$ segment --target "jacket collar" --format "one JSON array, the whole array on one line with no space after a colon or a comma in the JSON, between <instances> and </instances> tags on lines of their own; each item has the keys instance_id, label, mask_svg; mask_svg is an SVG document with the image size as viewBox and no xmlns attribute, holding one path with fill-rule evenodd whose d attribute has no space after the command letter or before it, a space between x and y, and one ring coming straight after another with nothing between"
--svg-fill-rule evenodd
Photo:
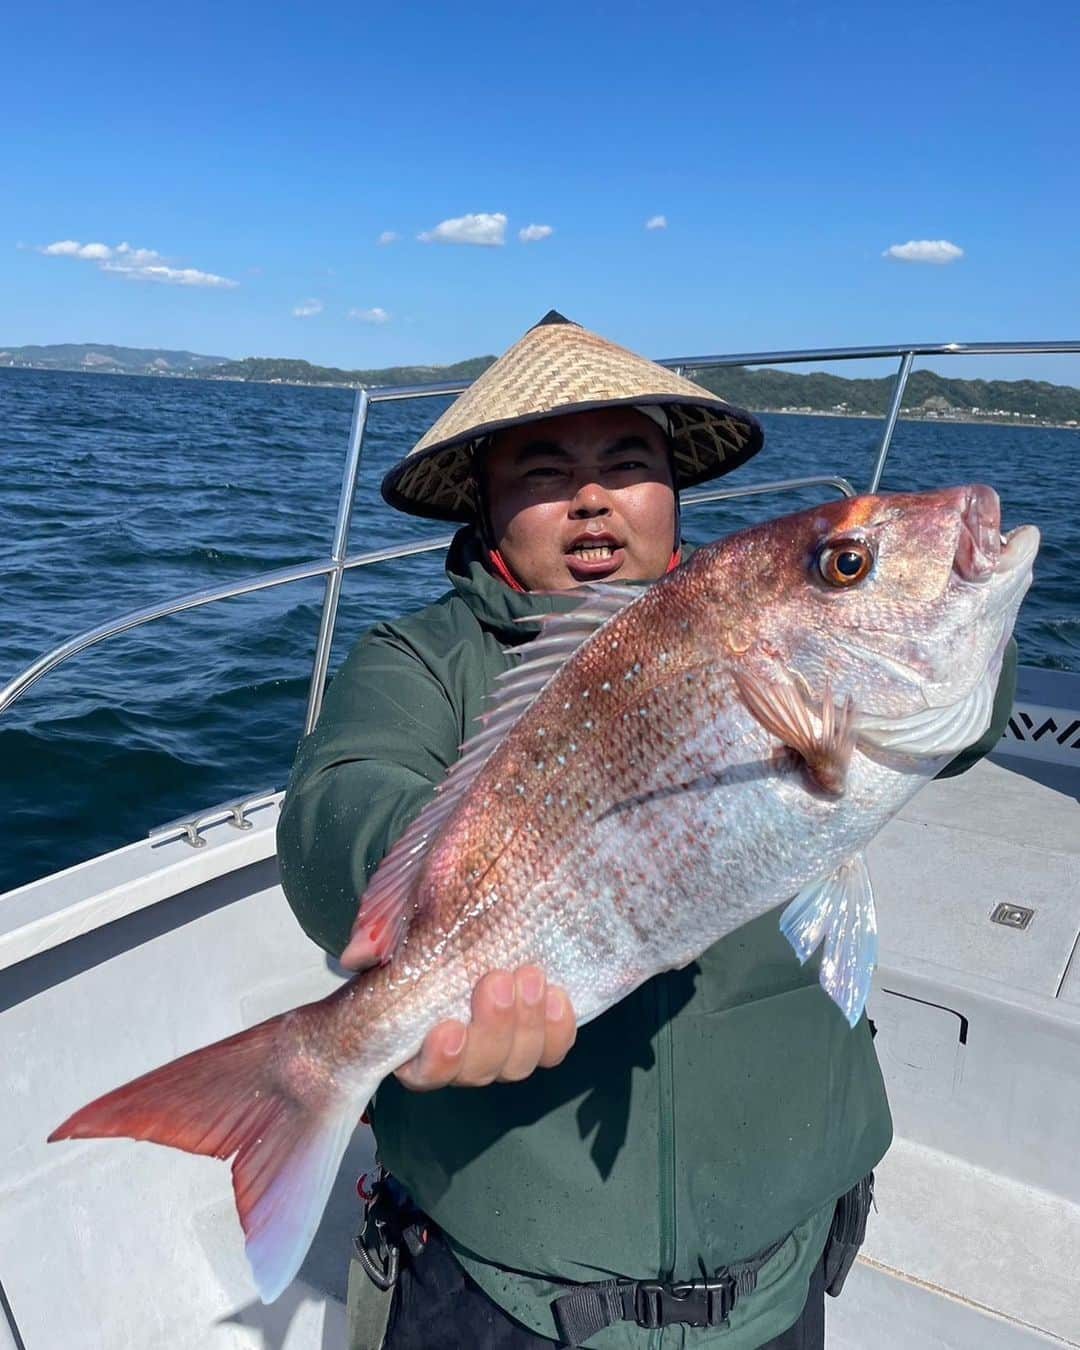
<instances>
[{"instance_id":1,"label":"jacket collar","mask_svg":"<svg viewBox=\"0 0 1080 1350\"><path fill-rule=\"evenodd\" d=\"M507 645L516 645L535 636L539 630L541 617L557 611L572 608L571 598L548 593L538 594L514 591L487 570L483 560L483 545L472 526L466 526L456 533L447 556L446 571L450 582L482 625L495 633L498 638Z\"/></svg>"},{"instance_id":2,"label":"jacket collar","mask_svg":"<svg viewBox=\"0 0 1080 1350\"><path fill-rule=\"evenodd\" d=\"M562 594L515 592L488 571L483 560L483 546L473 526L464 526L454 537L446 561L446 571L450 582L481 624L507 645L514 646L530 639L539 632L541 617L554 612L572 609L575 603L573 590ZM693 546L683 543L682 550L684 561L693 553Z\"/></svg>"}]
</instances>

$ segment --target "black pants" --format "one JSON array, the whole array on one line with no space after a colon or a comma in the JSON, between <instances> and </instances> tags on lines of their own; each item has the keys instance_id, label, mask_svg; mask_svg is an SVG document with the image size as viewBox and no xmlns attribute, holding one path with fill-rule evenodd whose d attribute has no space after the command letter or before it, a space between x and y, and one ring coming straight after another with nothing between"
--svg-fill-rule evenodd
<instances>
[{"instance_id":1,"label":"black pants","mask_svg":"<svg viewBox=\"0 0 1080 1350\"><path fill-rule=\"evenodd\" d=\"M560 1344L527 1330L489 1299L453 1257L439 1233L433 1228L431 1238L417 1262L403 1259L383 1350L550 1350ZM813 1271L806 1304L797 1322L780 1336L765 1343L759 1350L824 1350L824 1266L822 1260ZM642 1345L648 1339L643 1331Z\"/></svg>"}]
</instances>

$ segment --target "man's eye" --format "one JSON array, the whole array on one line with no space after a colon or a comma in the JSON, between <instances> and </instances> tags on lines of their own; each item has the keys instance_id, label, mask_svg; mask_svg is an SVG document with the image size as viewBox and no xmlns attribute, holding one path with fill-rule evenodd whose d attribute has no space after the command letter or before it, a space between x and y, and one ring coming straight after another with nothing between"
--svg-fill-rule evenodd
<instances>
[{"instance_id":1,"label":"man's eye","mask_svg":"<svg viewBox=\"0 0 1080 1350\"><path fill-rule=\"evenodd\" d=\"M534 466L527 471L525 476L530 479L551 479L561 476L562 471L554 466Z\"/></svg>"},{"instance_id":2,"label":"man's eye","mask_svg":"<svg viewBox=\"0 0 1080 1350\"><path fill-rule=\"evenodd\" d=\"M621 461L615 464L614 468L618 471L626 472L631 471L640 471L646 467L644 461L636 459Z\"/></svg>"}]
</instances>

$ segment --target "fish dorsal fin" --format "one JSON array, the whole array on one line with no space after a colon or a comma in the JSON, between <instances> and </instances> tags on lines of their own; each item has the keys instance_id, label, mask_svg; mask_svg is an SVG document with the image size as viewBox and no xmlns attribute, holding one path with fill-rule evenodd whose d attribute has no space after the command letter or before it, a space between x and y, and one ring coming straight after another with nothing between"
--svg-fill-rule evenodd
<instances>
[{"instance_id":1,"label":"fish dorsal fin","mask_svg":"<svg viewBox=\"0 0 1080 1350\"><path fill-rule=\"evenodd\" d=\"M482 768L546 685L578 648L643 592L644 587L628 585L595 585L580 588L581 602L570 610L543 616L541 633L524 650L524 659L498 676L480 720L482 728L461 746L462 753L427 804L383 860L362 897L350 941L343 955L350 965L387 963L405 935L415 902L411 886L435 838L472 785ZM521 622L536 622L535 615Z\"/></svg>"}]
</instances>

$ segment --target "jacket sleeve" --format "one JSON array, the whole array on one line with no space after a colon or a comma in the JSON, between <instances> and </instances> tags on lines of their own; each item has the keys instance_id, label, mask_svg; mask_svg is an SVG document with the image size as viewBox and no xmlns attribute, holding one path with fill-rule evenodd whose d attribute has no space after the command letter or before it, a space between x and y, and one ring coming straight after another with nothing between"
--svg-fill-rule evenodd
<instances>
[{"instance_id":1,"label":"jacket sleeve","mask_svg":"<svg viewBox=\"0 0 1080 1350\"><path fill-rule=\"evenodd\" d=\"M947 778L963 773L995 748L1003 735L1014 703L1017 680L1017 647L1015 639L1010 638L1003 655L1002 665L989 727L979 740L964 750L937 774L937 778Z\"/></svg>"},{"instance_id":2,"label":"jacket sleeve","mask_svg":"<svg viewBox=\"0 0 1080 1350\"><path fill-rule=\"evenodd\" d=\"M374 629L354 648L329 688L316 730L301 743L287 789L277 832L279 862L284 893L306 934L335 956L346 946L360 898L375 868L428 799L458 755L459 721L446 688L412 649L389 628Z\"/></svg>"}]
</instances>

